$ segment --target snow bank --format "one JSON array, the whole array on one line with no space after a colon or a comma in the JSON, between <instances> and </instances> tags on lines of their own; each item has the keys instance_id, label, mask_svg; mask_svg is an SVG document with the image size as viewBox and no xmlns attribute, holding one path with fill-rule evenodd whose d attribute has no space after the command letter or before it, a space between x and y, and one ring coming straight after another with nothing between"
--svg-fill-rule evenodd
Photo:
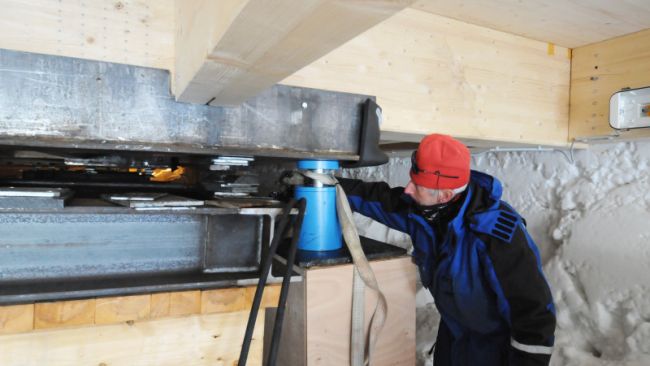
<instances>
[{"instance_id":1,"label":"snow bank","mask_svg":"<svg viewBox=\"0 0 650 366\"><path fill-rule=\"evenodd\" d=\"M576 151L573 164L558 152L486 153L473 156L473 168L496 176L504 184L504 198L526 218L530 232L540 248L546 274L552 289L558 313L557 342L551 365L650 365L650 245L650 143L621 143L595 146L586 151ZM420 290L418 294L418 357L420 365L431 363L427 353L434 340L438 316L426 291ZM386 166L348 171L349 175L369 181L383 180L394 186L407 184L410 159L393 157ZM403 246L409 246L409 238L359 215L357 221L364 235Z\"/></svg>"}]
</instances>

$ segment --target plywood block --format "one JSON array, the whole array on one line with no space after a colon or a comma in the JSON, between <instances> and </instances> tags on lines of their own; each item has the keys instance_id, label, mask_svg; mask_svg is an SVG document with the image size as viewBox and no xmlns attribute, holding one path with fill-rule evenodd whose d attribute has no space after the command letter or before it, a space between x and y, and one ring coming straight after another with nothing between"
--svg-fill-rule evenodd
<instances>
[{"instance_id":1,"label":"plywood block","mask_svg":"<svg viewBox=\"0 0 650 366\"><path fill-rule=\"evenodd\" d=\"M94 323L95 309L95 299L89 299L87 300L80 300L39 303L35 304L34 321L34 329L43 329L70 326L90 325Z\"/></svg>"},{"instance_id":2,"label":"plywood block","mask_svg":"<svg viewBox=\"0 0 650 366\"><path fill-rule=\"evenodd\" d=\"M352 265L345 265L308 270L306 276L306 299L307 365L349 365L349 340L351 319L352 289ZM410 257L370 262L380 287L388 301L387 317L383 330L378 339L373 358L373 365L415 365L415 313L416 271ZM376 302L376 297L373 292L366 290L366 329Z\"/></svg>"},{"instance_id":3,"label":"plywood block","mask_svg":"<svg viewBox=\"0 0 650 366\"><path fill-rule=\"evenodd\" d=\"M26 304L22 305L0 306L0 334L4 334L28 331L32 330L34 326L34 304Z\"/></svg>"},{"instance_id":4,"label":"plywood block","mask_svg":"<svg viewBox=\"0 0 650 366\"><path fill-rule=\"evenodd\" d=\"M75 365L101 365L120 366L143 365L172 366L185 365L204 366L225 365L229 366L236 365L249 312L207 314L139 322L129 325L124 323L89 327L49 330L8 335L0 335L0 366L27 366L50 365L54 366ZM261 312L257 321L247 365L261 365L264 312Z\"/></svg>"},{"instance_id":5,"label":"plywood block","mask_svg":"<svg viewBox=\"0 0 650 366\"><path fill-rule=\"evenodd\" d=\"M169 316L170 312L171 293L156 293L151 295L150 316L151 320L152 319L160 318Z\"/></svg>"},{"instance_id":6,"label":"plywood block","mask_svg":"<svg viewBox=\"0 0 650 366\"><path fill-rule=\"evenodd\" d=\"M243 288L232 288L209 290L202 291L201 298L201 313L213 313L232 312L250 310L251 302L250 302L247 289L242 287Z\"/></svg>"},{"instance_id":7,"label":"plywood block","mask_svg":"<svg viewBox=\"0 0 650 366\"><path fill-rule=\"evenodd\" d=\"M0 37L0 48L121 63L167 69L173 69L174 47L174 16L173 9L174 0L116 0L112 1L94 0L79 1L75 0L10 0L2 2L2 12L0 12L0 27L3 31Z\"/></svg>"},{"instance_id":8,"label":"plywood block","mask_svg":"<svg viewBox=\"0 0 650 366\"><path fill-rule=\"evenodd\" d=\"M353 0L341 1L319 0L277 0L273 1L253 0L239 0L213 1L189 0L176 2L177 21L176 26L176 50L177 60L174 79L174 93L179 101L204 104L233 105L242 103L320 57L411 4L415 0Z\"/></svg>"},{"instance_id":9,"label":"plywood block","mask_svg":"<svg viewBox=\"0 0 650 366\"><path fill-rule=\"evenodd\" d=\"M410 8L402 11L297 72L281 82L291 85L372 95L377 96L377 102L383 109L382 133L387 132L423 135L434 132L450 134L459 138L550 145L567 145L568 127L570 63L566 48L555 46L553 55L549 55L547 43L464 23Z\"/></svg>"},{"instance_id":10,"label":"plywood block","mask_svg":"<svg viewBox=\"0 0 650 366\"><path fill-rule=\"evenodd\" d=\"M95 324L109 324L127 321L135 321L149 318L150 310L151 295L140 295L136 296L113 297L103 298L98 298L96 301Z\"/></svg>"},{"instance_id":11,"label":"plywood block","mask_svg":"<svg viewBox=\"0 0 650 366\"><path fill-rule=\"evenodd\" d=\"M195 291L172 292L170 295L170 301L169 316L178 316L195 314L199 314L201 309L201 291L197 290Z\"/></svg>"},{"instance_id":12,"label":"plywood block","mask_svg":"<svg viewBox=\"0 0 650 366\"><path fill-rule=\"evenodd\" d=\"M625 87L636 88L650 86L650 29L644 31L618 38L574 49L572 61L570 127L570 138L590 137L610 135L614 132L609 125L609 102L611 95ZM647 136L647 132L639 129L637 134L641 137Z\"/></svg>"}]
</instances>

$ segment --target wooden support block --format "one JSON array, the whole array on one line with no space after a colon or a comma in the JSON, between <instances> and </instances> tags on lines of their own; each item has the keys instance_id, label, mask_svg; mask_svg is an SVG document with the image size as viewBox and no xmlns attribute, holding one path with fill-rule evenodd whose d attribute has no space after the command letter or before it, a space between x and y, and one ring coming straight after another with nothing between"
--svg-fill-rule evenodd
<instances>
[{"instance_id":1,"label":"wooden support block","mask_svg":"<svg viewBox=\"0 0 650 366\"><path fill-rule=\"evenodd\" d=\"M202 291L201 298L201 313L214 313L233 312L249 310L251 305L249 298L247 289L242 287L243 288L228 288Z\"/></svg>"},{"instance_id":2,"label":"wooden support block","mask_svg":"<svg viewBox=\"0 0 650 366\"><path fill-rule=\"evenodd\" d=\"M281 288L281 284L275 285L269 285L265 287L264 296L263 294L261 305L262 308L269 307L277 307L279 299Z\"/></svg>"},{"instance_id":3,"label":"wooden support block","mask_svg":"<svg viewBox=\"0 0 650 366\"><path fill-rule=\"evenodd\" d=\"M34 304L25 304L21 305L0 306L0 334L16 333L20 332L31 331L34 327Z\"/></svg>"},{"instance_id":4,"label":"wooden support block","mask_svg":"<svg viewBox=\"0 0 650 366\"><path fill-rule=\"evenodd\" d=\"M98 298L96 301L95 324L109 324L127 321L135 321L149 318L151 302L151 295L140 295L136 296L113 297L105 298Z\"/></svg>"},{"instance_id":5,"label":"wooden support block","mask_svg":"<svg viewBox=\"0 0 650 366\"><path fill-rule=\"evenodd\" d=\"M353 268L351 264L322 267L313 267L305 270L302 282L291 283L284 321L283 336L279 345L278 365L291 366L350 365L350 344ZM376 366L415 366L416 346L415 342L416 318L415 296L416 292L416 269L410 257L395 258L370 262L380 288L386 297L388 305L386 321L373 352L371 365ZM370 289L365 290L365 329L368 329L369 320L378 298ZM265 334L265 353L268 353L269 339L272 333L272 319L267 319ZM275 309L267 309L266 313L268 317L274 317Z\"/></svg>"},{"instance_id":6,"label":"wooden support block","mask_svg":"<svg viewBox=\"0 0 650 366\"><path fill-rule=\"evenodd\" d=\"M278 302L281 289L281 284L275 284L273 285L268 285L265 287L260 305L260 308L273 307L277 307ZM256 291L256 287L247 287L247 295L249 303L251 305Z\"/></svg>"},{"instance_id":7,"label":"wooden support block","mask_svg":"<svg viewBox=\"0 0 650 366\"><path fill-rule=\"evenodd\" d=\"M169 316L170 312L171 293L156 293L151 295L150 316L151 319L161 318Z\"/></svg>"},{"instance_id":8,"label":"wooden support block","mask_svg":"<svg viewBox=\"0 0 650 366\"><path fill-rule=\"evenodd\" d=\"M306 292L305 296L307 365L349 365L350 346L349 341L351 318L353 265L317 268L306 272ZM415 315L416 269L410 257L399 258L370 262L380 287L388 301L387 318L374 350L373 365L415 365ZM366 329L377 299L373 292L366 289L365 313L366 313Z\"/></svg>"},{"instance_id":9,"label":"wooden support block","mask_svg":"<svg viewBox=\"0 0 650 366\"><path fill-rule=\"evenodd\" d=\"M85 300L79 300L55 302L39 303L35 304L34 320L34 328L39 329L56 328L60 327L86 325L94 324L95 312L95 299L89 299Z\"/></svg>"},{"instance_id":10,"label":"wooden support block","mask_svg":"<svg viewBox=\"0 0 650 366\"><path fill-rule=\"evenodd\" d=\"M197 314L201 313L201 291L198 290L194 291L172 292L170 295L170 305L169 316L179 316Z\"/></svg>"}]
</instances>

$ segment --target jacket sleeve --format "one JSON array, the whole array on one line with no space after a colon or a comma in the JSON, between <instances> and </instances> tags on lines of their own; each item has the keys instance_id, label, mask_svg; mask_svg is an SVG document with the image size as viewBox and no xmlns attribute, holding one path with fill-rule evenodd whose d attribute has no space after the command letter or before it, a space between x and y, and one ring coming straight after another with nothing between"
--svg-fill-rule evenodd
<instances>
[{"instance_id":1,"label":"jacket sleeve","mask_svg":"<svg viewBox=\"0 0 650 366\"><path fill-rule=\"evenodd\" d=\"M493 269L493 286L500 300L500 307L503 313L508 315L511 328L511 336L509 357L510 361L509 365L526 366L548 365L552 354L556 321L554 305L550 289L541 269L541 262L536 246L528 234L523 223L519 223L518 227L509 243L493 238L489 242L487 246L487 254L491 261Z\"/></svg>"},{"instance_id":2,"label":"jacket sleeve","mask_svg":"<svg viewBox=\"0 0 650 366\"><path fill-rule=\"evenodd\" d=\"M409 203L403 199L404 191L403 187L390 188L388 184L384 182L364 182L360 180L343 178L336 177L348 197L348 201L352 210L371 218L393 229L404 232L408 232L407 226L408 222Z\"/></svg>"}]
</instances>

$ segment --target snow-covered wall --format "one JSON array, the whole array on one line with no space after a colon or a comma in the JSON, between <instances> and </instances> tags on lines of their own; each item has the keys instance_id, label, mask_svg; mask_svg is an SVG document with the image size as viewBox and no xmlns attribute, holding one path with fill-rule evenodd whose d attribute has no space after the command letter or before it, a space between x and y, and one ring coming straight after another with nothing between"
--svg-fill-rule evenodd
<instances>
[{"instance_id":1,"label":"snow-covered wall","mask_svg":"<svg viewBox=\"0 0 650 366\"><path fill-rule=\"evenodd\" d=\"M529 231L540 249L547 278L551 286L557 308L558 324L552 365L650 365L650 142L598 145L583 151L575 151L573 163L559 152L482 153L473 157L473 168L493 175L503 182L504 198L526 218ZM418 358L420 364L430 364L427 352L434 340L438 317L427 291L421 290L418 294ZM349 175L369 181L383 180L394 186L408 183L409 158L393 158L386 166L348 171ZM359 216L357 220L362 234L407 247L411 241L406 236Z\"/></svg>"}]
</instances>

